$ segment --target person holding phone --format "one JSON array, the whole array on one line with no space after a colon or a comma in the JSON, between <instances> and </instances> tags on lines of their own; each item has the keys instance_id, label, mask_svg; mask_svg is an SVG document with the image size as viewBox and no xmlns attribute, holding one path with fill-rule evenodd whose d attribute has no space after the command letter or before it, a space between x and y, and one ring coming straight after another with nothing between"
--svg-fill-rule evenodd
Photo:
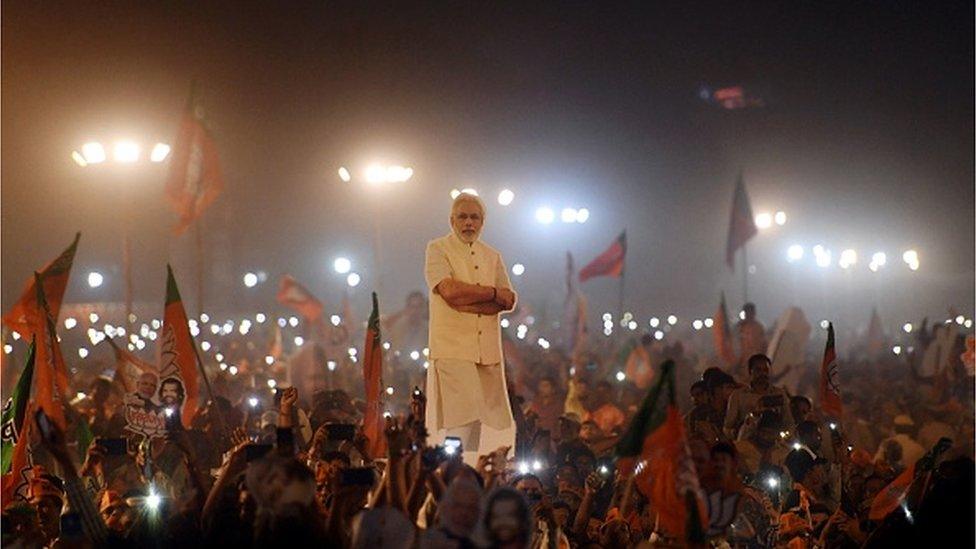
<instances>
[{"instance_id":1,"label":"person holding phone","mask_svg":"<svg viewBox=\"0 0 976 549\"><path fill-rule=\"evenodd\" d=\"M448 435L461 438L465 451L465 461L472 465L476 463L479 450L515 445L515 424L506 387L498 314L513 310L517 299L500 253L479 240L485 219L485 206L476 195L461 193L453 202L450 216L451 234L428 242L426 250L425 278L430 289L429 356L432 364L428 371L426 425L434 444L439 443Z\"/></svg>"},{"instance_id":2,"label":"person holding phone","mask_svg":"<svg viewBox=\"0 0 976 549\"><path fill-rule=\"evenodd\" d=\"M788 394L784 389L772 385L769 378L771 363L770 359L764 354L755 354L749 358L748 363L749 385L735 390L729 398L724 421L724 430L729 439L736 440L740 434L740 430L750 417L754 421L749 427L754 428L760 414L765 411L775 412L782 418L784 427L789 430L793 429L795 424L790 408L790 399ZM748 436L749 432L742 435Z\"/></svg>"}]
</instances>

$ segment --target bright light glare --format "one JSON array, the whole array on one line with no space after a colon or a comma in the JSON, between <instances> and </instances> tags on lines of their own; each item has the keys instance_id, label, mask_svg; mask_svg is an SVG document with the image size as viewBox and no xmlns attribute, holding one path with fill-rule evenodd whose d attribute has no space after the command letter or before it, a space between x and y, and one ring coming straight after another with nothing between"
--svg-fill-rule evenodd
<instances>
[{"instance_id":1,"label":"bright light glare","mask_svg":"<svg viewBox=\"0 0 976 549\"><path fill-rule=\"evenodd\" d=\"M250 288L254 287L257 283L258 279L257 275L251 272L247 272L243 277L243 282L246 287Z\"/></svg>"},{"instance_id":2,"label":"bright light glare","mask_svg":"<svg viewBox=\"0 0 976 549\"><path fill-rule=\"evenodd\" d=\"M347 258L343 257L339 257L334 260L333 267L336 273L341 274L347 274L351 269L351 261Z\"/></svg>"},{"instance_id":3,"label":"bright light glare","mask_svg":"<svg viewBox=\"0 0 976 549\"><path fill-rule=\"evenodd\" d=\"M468 194L474 196L479 196L478 191L473 188L464 188L459 192L462 194Z\"/></svg>"},{"instance_id":4,"label":"bright light glare","mask_svg":"<svg viewBox=\"0 0 976 549\"><path fill-rule=\"evenodd\" d=\"M654 328L658 327L658 326L660 322L658 318L656 317L652 317L649 319L649 323L650 327Z\"/></svg>"},{"instance_id":5,"label":"bright light glare","mask_svg":"<svg viewBox=\"0 0 976 549\"><path fill-rule=\"evenodd\" d=\"M77 325L77 321L74 317L69 317L64 320L64 324L65 328L69 330L73 328Z\"/></svg>"},{"instance_id":6,"label":"bright light glare","mask_svg":"<svg viewBox=\"0 0 976 549\"><path fill-rule=\"evenodd\" d=\"M827 320L821 320L820 325L821 328L825 330L829 327L829 321Z\"/></svg>"},{"instance_id":7,"label":"bright light glare","mask_svg":"<svg viewBox=\"0 0 976 549\"><path fill-rule=\"evenodd\" d=\"M769 477L767 480L767 484L770 488L775 489L779 486L779 481L780 480L775 477Z\"/></svg>"},{"instance_id":8,"label":"bright light glare","mask_svg":"<svg viewBox=\"0 0 976 549\"><path fill-rule=\"evenodd\" d=\"M331 315L330 317L330 321L333 326L338 326L341 322L341 317L338 315Z\"/></svg>"},{"instance_id":9,"label":"bright light glare","mask_svg":"<svg viewBox=\"0 0 976 549\"><path fill-rule=\"evenodd\" d=\"M573 208L564 208L561 212L561 221L564 223L573 223L577 222L578 214L577 210Z\"/></svg>"},{"instance_id":10,"label":"bright light glare","mask_svg":"<svg viewBox=\"0 0 976 549\"><path fill-rule=\"evenodd\" d=\"M356 273L350 273L347 278L347 283L350 287L354 287L358 286L361 281L361 276Z\"/></svg>"},{"instance_id":11,"label":"bright light glare","mask_svg":"<svg viewBox=\"0 0 976 549\"><path fill-rule=\"evenodd\" d=\"M149 495L146 497L145 501L146 505L150 510L155 511L157 510L161 502L161 497L153 491L150 491Z\"/></svg>"},{"instance_id":12,"label":"bright light glare","mask_svg":"<svg viewBox=\"0 0 976 549\"><path fill-rule=\"evenodd\" d=\"M903 330L907 333L911 333L914 326L910 323L905 323L903 326Z\"/></svg>"},{"instance_id":13,"label":"bright light glare","mask_svg":"<svg viewBox=\"0 0 976 549\"><path fill-rule=\"evenodd\" d=\"M841 252L839 262L839 266L844 269L846 269L856 264L857 260L857 255L855 250L851 249L846 249Z\"/></svg>"},{"instance_id":14,"label":"bright light glare","mask_svg":"<svg viewBox=\"0 0 976 549\"><path fill-rule=\"evenodd\" d=\"M712 318L706 318L704 321L704 326L707 328L711 328L714 324L714 322Z\"/></svg>"},{"instance_id":15,"label":"bright light glare","mask_svg":"<svg viewBox=\"0 0 976 549\"><path fill-rule=\"evenodd\" d=\"M499 194L497 199L499 204L503 206L508 206L513 202L514 198L514 192L508 189L503 189Z\"/></svg>"},{"instance_id":16,"label":"bright light glare","mask_svg":"<svg viewBox=\"0 0 976 549\"><path fill-rule=\"evenodd\" d=\"M772 223L772 217L768 212L764 212L759 214L755 217L755 224L757 228L761 229L765 229L770 227Z\"/></svg>"},{"instance_id":17,"label":"bright light glare","mask_svg":"<svg viewBox=\"0 0 976 549\"><path fill-rule=\"evenodd\" d=\"M519 263L515 263L512 267L512 271L513 275L517 276L521 276L525 271L525 268L523 264Z\"/></svg>"},{"instance_id":18,"label":"bright light glare","mask_svg":"<svg viewBox=\"0 0 976 549\"><path fill-rule=\"evenodd\" d=\"M390 386L389 385L386 389L386 393L389 395L393 395L395 391L394 387Z\"/></svg>"},{"instance_id":19,"label":"bright light glare","mask_svg":"<svg viewBox=\"0 0 976 549\"><path fill-rule=\"evenodd\" d=\"M552 209L548 207L539 207L535 213L535 217L538 222L542 224L550 224L554 221L555 217L554 213Z\"/></svg>"},{"instance_id":20,"label":"bright light glare","mask_svg":"<svg viewBox=\"0 0 976 549\"><path fill-rule=\"evenodd\" d=\"M351 175L348 169L344 167L340 167L338 170L338 174L340 178L343 182L351 182Z\"/></svg>"},{"instance_id":21,"label":"bright light glare","mask_svg":"<svg viewBox=\"0 0 976 549\"><path fill-rule=\"evenodd\" d=\"M78 353L79 357L83 359L87 357L89 353L89 351L85 348L83 347L78 349Z\"/></svg>"},{"instance_id":22,"label":"bright light glare","mask_svg":"<svg viewBox=\"0 0 976 549\"><path fill-rule=\"evenodd\" d=\"M620 371L618 371L615 376L616 380L619 382L623 382L626 378L626 376L624 372Z\"/></svg>"},{"instance_id":23,"label":"bright light glare","mask_svg":"<svg viewBox=\"0 0 976 549\"><path fill-rule=\"evenodd\" d=\"M585 208L580 208L577 213L576 221L581 224L586 222L589 218L590 214L589 210Z\"/></svg>"},{"instance_id":24,"label":"bright light glare","mask_svg":"<svg viewBox=\"0 0 976 549\"><path fill-rule=\"evenodd\" d=\"M294 339L294 344L299 347L303 345L304 343L304 338L301 336L295 336Z\"/></svg>"},{"instance_id":25,"label":"bright light glare","mask_svg":"<svg viewBox=\"0 0 976 549\"><path fill-rule=\"evenodd\" d=\"M785 212L781 211L777 211L774 216L774 220L777 225L782 226L786 224L787 218Z\"/></svg>"},{"instance_id":26,"label":"bright light glare","mask_svg":"<svg viewBox=\"0 0 976 549\"><path fill-rule=\"evenodd\" d=\"M77 151L72 151L71 156L74 161L81 167L86 167L88 164L83 155Z\"/></svg>"},{"instance_id":27,"label":"bright light glare","mask_svg":"<svg viewBox=\"0 0 976 549\"><path fill-rule=\"evenodd\" d=\"M106 153L104 148L101 143L95 142L91 142L89 143L85 143L82 147L82 154L85 161L89 164L96 164L104 162L106 159Z\"/></svg>"},{"instance_id":28,"label":"bright light glare","mask_svg":"<svg viewBox=\"0 0 976 549\"><path fill-rule=\"evenodd\" d=\"M456 199L461 193L461 191L455 188L450 191L450 196L452 200Z\"/></svg>"},{"instance_id":29,"label":"bright light glare","mask_svg":"<svg viewBox=\"0 0 976 549\"><path fill-rule=\"evenodd\" d=\"M150 156L151 162L158 163L164 161L170 153L171 149L170 145L163 143L156 143L151 151Z\"/></svg>"},{"instance_id":30,"label":"bright light glare","mask_svg":"<svg viewBox=\"0 0 976 549\"><path fill-rule=\"evenodd\" d=\"M131 141L120 141L115 143L113 150L113 156L115 161L123 163L132 163L138 161L140 152L140 148L139 145Z\"/></svg>"},{"instance_id":31,"label":"bright light glare","mask_svg":"<svg viewBox=\"0 0 976 549\"><path fill-rule=\"evenodd\" d=\"M654 338L657 340L662 340L664 336L664 332L660 330L656 330L654 334Z\"/></svg>"},{"instance_id":32,"label":"bright light glare","mask_svg":"<svg viewBox=\"0 0 976 549\"><path fill-rule=\"evenodd\" d=\"M823 250L822 252L816 255L816 262L818 266L822 268L826 268L830 266L832 262L832 253L828 250Z\"/></svg>"},{"instance_id":33,"label":"bright light glare","mask_svg":"<svg viewBox=\"0 0 976 549\"><path fill-rule=\"evenodd\" d=\"M367 167L364 173L364 176L367 182L375 184L384 182L386 173L385 169L381 166L373 164Z\"/></svg>"},{"instance_id":34,"label":"bright light glare","mask_svg":"<svg viewBox=\"0 0 976 549\"><path fill-rule=\"evenodd\" d=\"M703 326L703 321L699 319L695 319L692 323L693 329L697 331L698 330L700 330Z\"/></svg>"},{"instance_id":35,"label":"bright light glare","mask_svg":"<svg viewBox=\"0 0 976 549\"><path fill-rule=\"evenodd\" d=\"M908 250L903 253L902 259L905 263L910 265L919 262L917 251L913 250Z\"/></svg>"},{"instance_id":36,"label":"bright light glare","mask_svg":"<svg viewBox=\"0 0 976 549\"><path fill-rule=\"evenodd\" d=\"M99 287L103 284L104 280L103 275L96 271L93 271L88 274L87 280L88 284L91 288L95 288Z\"/></svg>"},{"instance_id":37,"label":"bright light glare","mask_svg":"<svg viewBox=\"0 0 976 549\"><path fill-rule=\"evenodd\" d=\"M802 246L795 244L789 247L787 251L787 258L789 262L794 262L798 261L802 259L804 254L804 250Z\"/></svg>"},{"instance_id":38,"label":"bright light glare","mask_svg":"<svg viewBox=\"0 0 976 549\"><path fill-rule=\"evenodd\" d=\"M674 315L670 315L667 317L667 321L669 325L674 325L676 324L678 320L676 316Z\"/></svg>"}]
</instances>

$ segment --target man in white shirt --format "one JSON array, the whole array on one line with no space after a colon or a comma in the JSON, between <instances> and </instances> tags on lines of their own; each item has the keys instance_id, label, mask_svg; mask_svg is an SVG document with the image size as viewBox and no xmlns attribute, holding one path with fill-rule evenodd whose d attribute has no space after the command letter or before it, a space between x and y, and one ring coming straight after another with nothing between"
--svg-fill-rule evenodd
<instances>
[{"instance_id":1,"label":"man in white shirt","mask_svg":"<svg viewBox=\"0 0 976 549\"><path fill-rule=\"evenodd\" d=\"M462 193L453 201L450 218L451 234L428 242L426 250L425 276L429 289L429 357L432 364L428 371L427 386L428 401L426 423L432 442L439 443L447 436L461 437L466 461L476 462L478 453L487 453L501 446L515 446L515 427L506 386L502 356L499 314L514 309L516 298L500 253L479 240L485 217L485 207L477 196Z\"/></svg>"}]
</instances>

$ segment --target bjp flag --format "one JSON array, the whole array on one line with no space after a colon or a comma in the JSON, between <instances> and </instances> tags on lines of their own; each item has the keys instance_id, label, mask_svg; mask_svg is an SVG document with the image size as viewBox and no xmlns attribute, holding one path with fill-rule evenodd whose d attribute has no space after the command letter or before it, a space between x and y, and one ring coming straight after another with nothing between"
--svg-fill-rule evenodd
<instances>
[{"instance_id":1,"label":"bjp flag","mask_svg":"<svg viewBox=\"0 0 976 549\"><path fill-rule=\"evenodd\" d=\"M839 389L838 370L834 340L834 332L832 323L828 323L828 336L821 368L820 387L820 404L825 414L831 418L838 419L842 418L842 406Z\"/></svg>"},{"instance_id":2,"label":"bjp flag","mask_svg":"<svg viewBox=\"0 0 976 549\"><path fill-rule=\"evenodd\" d=\"M304 317L309 322L313 323L319 320L323 313L324 307L320 301L290 275L284 275L280 282L279 291L277 295L277 300L282 304L292 308Z\"/></svg>"},{"instance_id":3,"label":"bjp flag","mask_svg":"<svg viewBox=\"0 0 976 549\"><path fill-rule=\"evenodd\" d=\"M363 357L363 371L365 390L366 409L364 417L364 432L369 441L369 450L371 457L376 458L380 457L386 453L387 444L384 433L384 421L381 398L382 388L382 376L383 356L377 295L373 291L372 296L372 310L368 322Z\"/></svg>"},{"instance_id":4,"label":"bjp flag","mask_svg":"<svg viewBox=\"0 0 976 549\"><path fill-rule=\"evenodd\" d=\"M619 277L623 275L627 247L626 232L624 230L606 250L580 270L579 275L579 281L582 283L591 278L601 276Z\"/></svg>"},{"instance_id":5,"label":"bjp flag","mask_svg":"<svg viewBox=\"0 0 976 549\"><path fill-rule=\"evenodd\" d=\"M881 521L898 507L905 498L914 478L915 469L915 465L913 462L911 465L876 495L871 505L869 512L869 519L873 521Z\"/></svg>"},{"instance_id":6,"label":"bjp flag","mask_svg":"<svg viewBox=\"0 0 976 549\"><path fill-rule=\"evenodd\" d=\"M57 320L81 233L77 233L71 245L38 272L43 283L44 294L53 317ZM40 327L43 317L39 311L35 286L35 277L31 276L26 285L17 303L3 316L2 321L9 329L14 330L27 339Z\"/></svg>"},{"instance_id":7,"label":"bjp flag","mask_svg":"<svg viewBox=\"0 0 976 549\"><path fill-rule=\"evenodd\" d=\"M171 266L167 265L167 282L165 308L160 349L159 372L160 383L158 391L161 404L167 408L173 408L179 411L184 425L189 428L198 407L198 374L196 356L194 345L189 329L188 320Z\"/></svg>"}]
</instances>

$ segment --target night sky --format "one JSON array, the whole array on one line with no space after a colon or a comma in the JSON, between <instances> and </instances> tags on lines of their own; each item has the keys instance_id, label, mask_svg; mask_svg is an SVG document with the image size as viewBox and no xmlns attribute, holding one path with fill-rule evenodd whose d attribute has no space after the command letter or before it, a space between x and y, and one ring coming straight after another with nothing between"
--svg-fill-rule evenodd
<instances>
[{"instance_id":1,"label":"night sky","mask_svg":"<svg viewBox=\"0 0 976 549\"><path fill-rule=\"evenodd\" d=\"M800 304L812 318L843 318L864 324L875 305L890 326L956 308L971 317L974 297L973 12L972 2L717 3L698 7L611 3L429 2L412 7L358 2L269 3L263 8L193 2L183 7L6 2L2 12L2 309L8 309L31 272L63 249L79 229L83 234L67 301L121 300L120 250L126 210L132 212L136 301L162 304L166 261L172 262L192 304L192 236L170 237L174 216L163 198L164 166L78 168L69 156L89 140L171 141L192 80L196 79L220 153L227 189L203 218L208 260L207 310L232 313L244 306L273 308L277 277L290 272L324 299L329 310L337 309L343 281L330 270L333 257L347 255L365 279L353 295L365 318L368 290L382 283L381 306L398 307L410 289L422 288L423 243L446 232L450 188L475 187L489 203L485 239L527 270L515 283L526 301L539 309L561 306L567 249L581 266L626 228L630 245L627 266L628 308L644 318L653 314L710 315L723 289L734 309L742 302L742 280L723 264L733 183L741 170L756 212L782 209L790 216L786 226L762 233L750 243L751 296L768 324L790 303ZM344 165L357 172L374 160L410 165L415 179L385 192L339 181L335 169ZM702 100L699 91L740 84L766 106L730 112ZM532 214L541 205L587 207L592 216L585 225L538 225ZM593 315L616 308L617 281L599 278L584 285ZM815 267L809 249L818 242L833 250L834 266L827 271ZM860 256L853 273L835 267L840 250L851 246ZM889 265L876 275L866 268L871 252L886 250ZM908 247L918 249L922 268L912 274L899 258ZM796 242L808 250L800 265L787 265L784 251ZM245 291L241 274L267 271L268 282ZM106 274L105 286L88 290L83 274L94 268ZM372 264L374 217L381 231L381 268ZM505 186L516 192L515 204L503 210L493 198Z\"/></svg>"}]
</instances>

